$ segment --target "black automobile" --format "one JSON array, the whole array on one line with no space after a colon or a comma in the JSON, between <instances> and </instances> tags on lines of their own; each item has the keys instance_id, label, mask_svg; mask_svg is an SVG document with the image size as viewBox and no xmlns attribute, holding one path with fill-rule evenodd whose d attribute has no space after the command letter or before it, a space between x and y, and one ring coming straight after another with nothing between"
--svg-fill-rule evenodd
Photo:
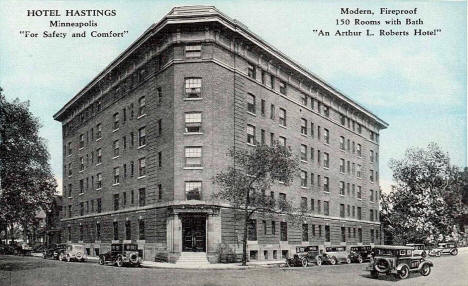
<instances>
[{"instance_id":1,"label":"black automobile","mask_svg":"<svg viewBox=\"0 0 468 286\"><path fill-rule=\"evenodd\" d=\"M43 251L43 257L44 259L51 258L57 260L59 259L59 255L65 250L66 246L66 244L52 244Z\"/></svg>"},{"instance_id":2,"label":"black automobile","mask_svg":"<svg viewBox=\"0 0 468 286\"><path fill-rule=\"evenodd\" d=\"M4 244L0 244L0 254L3 255L11 255L15 254L15 250L16 248L10 245Z\"/></svg>"},{"instance_id":3,"label":"black automobile","mask_svg":"<svg viewBox=\"0 0 468 286\"><path fill-rule=\"evenodd\" d=\"M352 262L356 262L361 263L365 261L369 261L371 257L372 249L373 248L369 245L358 245L354 246L350 246L350 258Z\"/></svg>"},{"instance_id":4,"label":"black automobile","mask_svg":"<svg viewBox=\"0 0 468 286\"><path fill-rule=\"evenodd\" d=\"M103 254L99 255L99 264L104 265L108 263L121 267L125 265L136 266L140 266L143 258L139 257L138 246L137 244L121 243L111 244L111 251Z\"/></svg>"},{"instance_id":5,"label":"black automobile","mask_svg":"<svg viewBox=\"0 0 468 286\"><path fill-rule=\"evenodd\" d=\"M290 267L297 266L301 266L306 267L312 263L319 265L323 264L322 263L322 257L319 252L319 246L300 246L296 247L296 253L291 258L287 258L286 263L286 265Z\"/></svg>"}]
</instances>

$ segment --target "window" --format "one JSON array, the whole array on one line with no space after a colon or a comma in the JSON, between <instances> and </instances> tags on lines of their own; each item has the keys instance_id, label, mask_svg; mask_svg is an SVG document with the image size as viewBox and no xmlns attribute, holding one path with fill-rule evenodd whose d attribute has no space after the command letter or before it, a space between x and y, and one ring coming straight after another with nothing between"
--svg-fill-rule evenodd
<instances>
[{"instance_id":1,"label":"window","mask_svg":"<svg viewBox=\"0 0 468 286\"><path fill-rule=\"evenodd\" d=\"M158 167L161 168L162 166L162 151L159 151L158 154Z\"/></svg>"},{"instance_id":2,"label":"window","mask_svg":"<svg viewBox=\"0 0 468 286\"><path fill-rule=\"evenodd\" d=\"M279 86L280 92L281 94L286 95L286 83L282 81L280 81Z\"/></svg>"},{"instance_id":3,"label":"window","mask_svg":"<svg viewBox=\"0 0 468 286\"><path fill-rule=\"evenodd\" d=\"M124 151L127 147L127 143L126 136L123 136L122 138L123 146Z\"/></svg>"},{"instance_id":4,"label":"window","mask_svg":"<svg viewBox=\"0 0 468 286\"><path fill-rule=\"evenodd\" d=\"M80 188L80 193L82 194L84 191L84 182L82 178L79 182Z\"/></svg>"},{"instance_id":5,"label":"window","mask_svg":"<svg viewBox=\"0 0 468 286\"><path fill-rule=\"evenodd\" d=\"M327 225L325 227L325 240L326 242L330 242L330 227L331 226Z\"/></svg>"},{"instance_id":6,"label":"window","mask_svg":"<svg viewBox=\"0 0 468 286\"><path fill-rule=\"evenodd\" d=\"M256 69L254 65L250 64L248 64L248 76L253 79L256 79Z\"/></svg>"},{"instance_id":7,"label":"window","mask_svg":"<svg viewBox=\"0 0 468 286\"><path fill-rule=\"evenodd\" d=\"M347 205L347 216L350 217L351 216L351 212L350 205Z\"/></svg>"},{"instance_id":8,"label":"window","mask_svg":"<svg viewBox=\"0 0 468 286\"><path fill-rule=\"evenodd\" d=\"M263 70L261 70L261 83L265 85L266 83L266 72Z\"/></svg>"},{"instance_id":9,"label":"window","mask_svg":"<svg viewBox=\"0 0 468 286\"><path fill-rule=\"evenodd\" d=\"M301 210L305 212L306 211L308 210L308 202L306 197L301 197Z\"/></svg>"},{"instance_id":10,"label":"window","mask_svg":"<svg viewBox=\"0 0 468 286\"><path fill-rule=\"evenodd\" d=\"M97 208L97 213L101 213L102 208L101 199L102 198L98 198L97 200L96 198Z\"/></svg>"},{"instance_id":11,"label":"window","mask_svg":"<svg viewBox=\"0 0 468 286\"><path fill-rule=\"evenodd\" d=\"M358 230L358 234L359 242L362 242L362 230L360 227Z\"/></svg>"},{"instance_id":12,"label":"window","mask_svg":"<svg viewBox=\"0 0 468 286\"><path fill-rule=\"evenodd\" d=\"M140 147L146 145L146 132L145 127L143 127L138 130L138 142Z\"/></svg>"},{"instance_id":13,"label":"window","mask_svg":"<svg viewBox=\"0 0 468 286\"><path fill-rule=\"evenodd\" d=\"M286 110L282 108L280 108L279 117L279 121L280 125L285 126L286 126Z\"/></svg>"},{"instance_id":14,"label":"window","mask_svg":"<svg viewBox=\"0 0 468 286\"><path fill-rule=\"evenodd\" d=\"M114 157L120 156L119 155L119 140L115 140L113 143L113 153Z\"/></svg>"},{"instance_id":15,"label":"window","mask_svg":"<svg viewBox=\"0 0 468 286\"><path fill-rule=\"evenodd\" d=\"M84 138L84 134L80 134L79 139L79 145L80 149L84 147L85 143Z\"/></svg>"},{"instance_id":16,"label":"window","mask_svg":"<svg viewBox=\"0 0 468 286\"><path fill-rule=\"evenodd\" d=\"M340 172L343 173L345 172L345 161L342 157L340 160Z\"/></svg>"},{"instance_id":17,"label":"window","mask_svg":"<svg viewBox=\"0 0 468 286\"><path fill-rule=\"evenodd\" d=\"M262 224L263 228L264 232L263 230L264 235L267 235L267 222L264 220L262 220Z\"/></svg>"},{"instance_id":18,"label":"window","mask_svg":"<svg viewBox=\"0 0 468 286\"><path fill-rule=\"evenodd\" d=\"M275 88L275 78L274 76L270 74L270 88L273 89Z\"/></svg>"},{"instance_id":19,"label":"window","mask_svg":"<svg viewBox=\"0 0 468 286\"><path fill-rule=\"evenodd\" d=\"M146 205L146 192L145 188L140 188L139 191L139 206L141 207Z\"/></svg>"},{"instance_id":20,"label":"window","mask_svg":"<svg viewBox=\"0 0 468 286\"><path fill-rule=\"evenodd\" d=\"M302 241L309 241L309 237L308 224L302 224Z\"/></svg>"},{"instance_id":21,"label":"window","mask_svg":"<svg viewBox=\"0 0 468 286\"><path fill-rule=\"evenodd\" d=\"M261 99L261 115L264 116L265 116L265 100L263 99Z\"/></svg>"},{"instance_id":22,"label":"window","mask_svg":"<svg viewBox=\"0 0 468 286\"><path fill-rule=\"evenodd\" d=\"M286 241L288 240L287 223L288 222L280 222L280 240L282 241Z\"/></svg>"},{"instance_id":23,"label":"window","mask_svg":"<svg viewBox=\"0 0 468 286\"><path fill-rule=\"evenodd\" d=\"M201 112L192 112L188 113L185 113L185 132L188 133L200 133L201 131L201 124L202 120L201 116Z\"/></svg>"},{"instance_id":24,"label":"window","mask_svg":"<svg viewBox=\"0 0 468 286\"><path fill-rule=\"evenodd\" d=\"M307 106L308 100L308 96L306 94L302 94L301 98L302 104L302 105Z\"/></svg>"},{"instance_id":25,"label":"window","mask_svg":"<svg viewBox=\"0 0 468 286\"><path fill-rule=\"evenodd\" d=\"M357 178L361 178L361 165L359 164L357 164L357 168L356 173Z\"/></svg>"},{"instance_id":26,"label":"window","mask_svg":"<svg viewBox=\"0 0 468 286\"><path fill-rule=\"evenodd\" d=\"M370 221L374 221L374 212L371 208L369 214L369 219Z\"/></svg>"},{"instance_id":27,"label":"window","mask_svg":"<svg viewBox=\"0 0 468 286\"><path fill-rule=\"evenodd\" d=\"M323 201L324 212L325 213L323 214L328 216L329 214L329 202L327 201Z\"/></svg>"},{"instance_id":28,"label":"window","mask_svg":"<svg viewBox=\"0 0 468 286\"><path fill-rule=\"evenodd\" d=\"M188 98L200 98L201 96L201 78L186 78L185 81L185 96Z\"/></svg>"},{"instance_id":29,"label":"window","mask_svg":"<svg viewBox=\"0 0 468 286\"><path fill-rule=\"evenodd\" d=\"M162 89L163 88L159 87L158 86L157 91L158 104L161 104L162 102L163 96Z\"/></svg>"},{"instance_id":30,"label":"window","mask_svg":"<svg viewBox=\"0 0 468 286\"><path fill-rule=\"evenodd\" d=\"M100 173L99 172L96 176L96 184L97 190L101 189L102 187L102 174Z\"/></svg>"},{"instance_id":31,"label":"window","mask_svg":"<svg viewBox=\"0 0 468 286\"><path fill-rule=\"evenodd\" d=\"M303 170L302 169L300 174L301 180L301 187L307 187L307 172Z\"/></svg>"},{"instance_id":32,"label":"window","mask_svg":"<svg viewBox=\"0 0 468 286\"><path fill-rule=\"evenodd\" d=\"M352 217L354 218L356 214L355 206L352 206Z\"/></svg>"},{"instance_id":33,"label":"window","mask_svg":"<svg viewBox=\"0 0 468 286\"><path fill-rule=\"evenodd\" d=\"M350 174L351 172L351 168L350 165L351 167L350 161L347 161L347 173Z\"/></svg>"},{"instance_id":34,"label":"window","mask_svg":"<svg viewBox=\"0 0 468 286\"><path fill-rule=\"evenodd\" d=\"M340 217L344 218L345 216L345 206L344 204L340 204Z\"/></svg>"},{"instance_id":35,"label":"window","mask_svg":"<svg viewBox=\"0 0 468 286\"><path fill-rule=\"evenodd\" d=\"M301 160L306 161L307 161L307 147L308 146L304 145L301 144L300 150L301 156Z\"/></svg>"},{"instance_id":36,"label":"window","mask_svg":"<svg viewBox=\"0 0 468 286\"><path fill-rule=\"evenodd\" d=\"M247 108L248 112L250 112L254 114L256 113L256 100L254 95L249 93L247 96Z\"/></svg>"},{"instance_id":37,"label":"window","mask_svg":"<svg viewBox=\"0 0 468 286\"><path fill-rule=\"evenodd\" d=\"M125 223L125 234L126 240L131 240L131 223L128 219Z\"/></svg>"},{"instance_id":38,"label":"window","mask_svg":"<svg viewBox=\"0 0 468 286\"><path fill-rule=\"evenodd\" d=\"M341 150L345 150L345 138L342 136L340 136L340 148Z\"/></svg>"},{"instance_id":39,"label":"window","mask_svg":"<svg viewBox=\"0 0 468 286\"><path fill-rule=\"evenodd\" d=\"M342 242L346 242L346 229L345 227L341 227L341 240Z\"/></svg>"},{"instance_id":40,"label":"window","mask_svg":"<svg viewBox=\"0 0 468 286\"><path fill-rule=\"evenodd\" d=\"M340 195L344 196L345 194L345 182L341 181L340 182Z\"/></svg>"},{"instance_id":41,"label":"window","mask_svg":"<svg viewBox=\"0 0 468 286\"><path fill-rule=\"evenodd\" d=\"M321 136L321 127L319 126L317 126L317 139L320 140Z\"/></svg>"},{"instance_id":42,"label":"window","mask_svg":"<svg viewBox=\"0 0 468 286\"><path fill-rule=\"evenodd\" d=\"M372 203L374 200L374 192L371 188L370 193L370 197L369 199Z\"/></svg>"},{"instance_id":43,"label":"window","mask_svg":"<svg viewBox=\"0 0 468 286\"><path fill-rule=\"evenodd\" d=\"M356 152L359 157L361 157L361 144L357 144Z\"/></svg>"},{"instance_id":44,"label":"window","mask_svg":"<svg viewBox=\"0 0 468 286\"><path fill-rule=\"evenodd\" d=\"M345 125L346 121L346 119L345 115L341 114L340 115L340 121L341 125Z\"/></svg>"},{"instance_id":45,"label":"window","mask_svg":"<svg viewBox=\"0 0 468 286\"><path fill-rule=\"evenodd\" d=\"M323 185L324 189L324 192L329 192L329 179L328 177L324 177L324 181Z\"/></svg>"},{"instance_id":46,"label":"window","mask_svg":"<svg viewBox=\"0 0 468 286\"><path fill-rule=\"evenodd\" d=\"M261 144L264 145L266 144L265 131L264 129L261 129Z\"/></svg>"},{"instance_id":47,"label":"window","mask_svg":"<svg viewBox=\"0 0 468 286\"><path fill-rule=\"evenodd\" d=\"M308 124L306 119L302 118L301 119L301 134L306 135L307 135L308 131L307 133L307 128Z\"/></svg>"},{"instance_id":48,"label":"window","mask_svg":"<svg viewBox=\"0 0 468 286\"><path fill-rule=\"evenodd\" d=\"M119 239L118 236L119 238L118 233L118 223L119 222L115 221L113 223L113 236L114 240L118 240Z\"/></svg>"},{"instance_id":49,"label":"window","mask_svg":"<svg viewBox=\"0 0 468 286\"><path fill-rule=\"evenodd\" d=\"M314 159L314 155L315 151L314 148L310 148L310 158L312 162Z\"/></svg>"},{"instance_id":50,"label":"window","mask_svg":"<svg viewBox=\"0 0 468 286\"><path fill-rule=\"evenodd\" d=\"M362 199L362 193L361 186L357 186L357 197L358 199Z\"/></svg>"},{"instance_id":51,"label":"window","mask_svg":"<svg viewBox=\"0 0 468 286\"><path fill-rule=\"evenodd\" d=\"M99 222L97 222L96 225L96 240L99 241L101 240L101 226Z\"/></svg>"},{"instance_id":52,"label":"window","mask_svg":"<svg viewBox=\"0 0 468 286\"><path fill-rule=\"evenodd\" d=\"M374 162L374 151L372 150L370 150L370 156L369 154L370 160L370 162Z\"/></svg>"},{"instance_id":53,"label":"window","mask_svg":"<svg viewBox=\"0 0 468 286\"><path fill-rule=\"evenodd\" d=\"M201 45L189 45L185 46L185 56L188 58L193 58L200 57L201 55Z\"/></svg>"},{"instance_id":54,"label":"window","mask_svg":"<svg viewBox=\"0 0 468 286\"><path fill-rule=\"evenodd\" d=\"M145 221L143 219L139 219L138 221L139 225L139 240L145 240Z\"/></svg>"},{"instance_id":55,"label":"window","mask_svg":"<svg viewBox=\"0 0 468 286\"><path fill-rule=\"evenodd\" d=\"M138 161L139 173L139 177L145 176L146 174L146 163L145 158L140 158Z\"/></svg>"},{"instance_id":56,"label":"window","mask_svg":"<svg viewBox=\"0 0 468 286\"><path fill-rule=\"evenodd\" d=\"M362 208L361 207L357 207L357 219L360 220L362 219Z\"/></svg>"},{"instance_id":57,"label":"window","mask_svg":"<svg viewBox=\"0 0 468 286\"><path fill-rule=\"evenodd\" d=\"M80 202L80 216L83 216L84 214L84 203L82 202Z\"/></svg>"},{"instance_id":58,"label":"window","mask_svg":"<svg viewBox=\"0 0 468 286\"><path fill-rule=\"evenodd\" d=\"M274 121L275 117L275 105L271 104L270 109L270 119L273 119Z\"/></svg>"},{"instance_id":59,"label":"window","mask_svg":"<svg viewBox=\"0 0 468 286\"><path fill-rule=\"evenodd\" d=\"M248 230L247 228L248 234L248 240L252 241L256 241L257 239L257 221L254 219L250 219L248 222Z\"/></svg>"},{"instance_id":60,"label":"window","mask_svg":"<svg viewBox=\"0 0 468 286\"><path fill-rule=\"evenodd\" d=\"M72 153L72 142L68 142L68 155L71 155Z\"/></svg>"},{"instance_id":61,"label":"window","mask_svg":"<svg viewBox=\"0 0 468 286\"><path fill-rule=\"evenodd\" d=\"M114 186L115 184L119 184L119 177L120 179L119 172L120 174L119 169L119 167L115 167L113 170L113 178L114 178L113 182Z\"/></svg>"},{"instance_id":62,"label":"window","mask_svg":"<svg viewBox=\"0 0 468 286\"><path fill-rule=\"evenodd\" d=\"M374 182L374 173L372 169L370 169L370 173L369 178L371 182Z\"/></svg>"},{"instance_id":63,"label":"window","mask_svg":"<svg viewBox=\"0 0 468 286\"><path fill-rule=\"evenodd\" d=\"M374 243L375 241L374 230L372 229L370 229L370 233L371 243Z\"/></svg>"},{"instance_id":64,"label":"window","mask_svg":"<svg viewBox=\"0 0 468 286\"><path fill-rule=\"evenodd\" d=\"M272 228L271 232L272 230L272 235L276 235L276 223L275 221L271 221L271 230Z\"/></svg>"},{"instance_id":65,"label":"window","mask_svg":"<svg viewBox=\"0 0 468 286\"><path fill-rule=\"evenodd\" d=\"M329 153L325 152L324 153L324 166L325 168L329 168Z\"/></svg>"},{"instance_id":66,"label":"window","mask_svg":"<svg viewBox=\"0 0 468 286\"><path fill-rule=\"evenodd\" d=\"M84 160L84 158L82 157L80 157L80 171L83 171L85 167Z\"/></svg>"},{"instance_id":67,"label":"window","mask_svg":"<svg viewBox=\"0 0 468 286\"><path fill-rule=\"evenodd\" d=\"M114 207L114 211L120 210L119 209L119 194L115 194L113 195Z\"/></svg>"},{"instance_id":68,"label":"window","mask_svg":"<svg viewBox=\"0 0 468 286\"><path fill-rule=\"evenodd\" d=\"M329 144L329 138L330 140L329 135L329 130L325 128L324 129L324 137L325 143Z\"/></svg>"},{"instance_id":69,"label":"window","mask_svg":"<svg viewBox=\"0 0 468 286\"><path fill-rule=\"evenodd\" d=\"M321 213L321 209L323 208L321 208L322 204L321 206L321 200L318 200L317 203L317 210L319 214Z\"/></svg>"},{"instance_id":70,"label":"window","mask_svg":"<svg viewBox=\"0 0 468 286\"><path fill-rule=\"evenodd\" d=\"M158 200L162 200L162 185L160 184L158 184Z\"/></svg>"},{"instance_id":71,"label":"window","mask_svg":"<svg viewBox=\"0 0 468 286\"><path fill-rule=\"evenodd\" d=\"M185 188L186 200L201 200L201 192L202 182L198 181L188 181L190 182L185 182Z\"/></svg>"},{"instance_id":72,"label":"window","mask_svg":"<svg viewBox=\"0 0 468 286\"><path fill-rule=\"evenodd\" d=\"M247 143L250 144L255 145L256 141L255 136L255 126L251 125L247 125Z\"/></svg>"},{"instance_id":73,"label":"window","mask_svg":"<svg viewBox=\"0 0 468 286\"><path fill-rule=\"evenodd\" d=\"M113 129L116 130L119 128L119 113L115 113L113 116Z\"/></svg>"},{"instance_id":74,"label":"window","mask_svg":"<svg viewBox=\"0 0 468 286\"><path fill-rule=\"evenodd\" d=\"M324 104L323 111L324 115L327 117L329 117L329 107L325 105Z\"/></svg>"},{"instance_id":75,"label":"window","mask_svg":"<svg viewBox=\"0 0 468 286\"><path fill-rule=\"evenodd\" d=\"M286 201L286 194L284 193L279 193L279 202L278 202L280 209L283 209L285 207Z\"/></svg>"},{"instance_id":76,"label":"window","mask_svg":"<svg viewBox=\"0 0 468 286\"><path fill-rule=\"evenodd\" d=\"M202 166L201 157L202 147L185 147L185 163L186 167L198 167Z\"/></svg>"},{"instance_id":77,"label":"window","mask_svg":"<svg viewBox=\"0 0 468 286\"><path fill-rule=\"evenodd\" d=\"M357 127L358 133L361 134L362 132L362 127L358 122Z\"/></svg>"}]
</instances>

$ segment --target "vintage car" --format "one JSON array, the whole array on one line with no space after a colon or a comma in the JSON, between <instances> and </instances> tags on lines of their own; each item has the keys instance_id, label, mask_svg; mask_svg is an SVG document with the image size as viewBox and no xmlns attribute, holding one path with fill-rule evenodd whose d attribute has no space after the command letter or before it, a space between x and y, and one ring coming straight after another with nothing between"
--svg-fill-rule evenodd
<instances>
[{"instance_id":1,"label":"vintage car","mask_svg":"<svg viewBox=\"0 0 468 286\"><path fill-rule=\"evenodd\" d=\"M341 262L346 263L351 263L350 254L346 249L346 246L327 246L322 254L322 263L334 265Z\"/></svg>"},{"instance_id":2,"label":"vintage car","mask_svg":"<svg viewBox=\"0 0 468 286\"><path fill-rule=\"evenodd\" d=\"M58 260L59 258L60 253L64 251L66 247L66 244L52 244L43 251L43 258L45 259L50 258Z\"/></svg>"},{"instance_id":3,"label":"vintage car","mask_svg":"<svg viewBox=\"0 0 468 286\"><path fill-rule=\"evenodd\" d=\"M286 265L290 267L299 266L301 266L306 267L312 263L314 263L317 265L321 265L322 263L322 258L319 252L319 246L300 246L296 247L296 253L292 256L294 257L288 258L286 260Z\"/></svg>"},{"instance_id":4,"label":"vintage car","mask_svg":"<svg viewBox=\"0 0 468 286\"><path fill-rule=\"evenodd\" d=\"M103 265L107 263L110 263L119 267L126 265L140 266L142 259L138 253L138 244L121 243L111 244L111 251L99 255L99 264Z\"/></svg>"},{"instance_id":5,"label":"vintage car","mask_svg":"<svg viewBox=\"0 0 468 286\"><path fill-rule=\"evenodd\" d=\"M430 274L433 264L431 261L427 260L421 256L413 256L413 247L405 246L390 246L382 245L373 247L373 252L371 260L369 264L366 268L370 273L372 278L378 278L379 274L394 275L398 278L403 279L408 278L411 272L419 272L422 276L427 276Z\"/></svg>"},{"instance_id":6,"label":"vintage car","mask_svg":"<svg viewBox=\"0 0 468 286\"><path fill-rule=\"evenodd\" d=\"M437 247L432 249L429 253L430 256L441 256L441 254L449 254L454 256L458 254L457 244L454 242L447 242L445 243L439 243Z\"/></svg>"},{"instance_id":7,"label":"vintage car","mask_svg":"<svg viewBox=\"0 0 468 286\"><path fill-rule=\"evenodd\" d=\"M370 260L372 251L372 247L369 245L354 245L349 247L350 251L349 258L350 256L351 262L355 262L362 263L362 262Z\"/></svg>"},{"instance_id":8,"label":"vintage car","mask_svg":"<svg viewBox=\"0 0 468 286\"><path fill-rule=\"evenodd\" d=\"M425 258L427 255L427 250L425 245L423 244L406 244L406 246L413 247L413 255L419 255Z\"/></svg>"},{"instance_id":9,"label":"vintage car","mask_svg":"<svg viewBox=\"0 0 468 286\"><path fill-rule=\"evenodd\" d=\"M67 244L64 250L60 251L59 256L59 260L62 261L72 262L71 261L85 262L87 261L87 257L84 246L80 244Z\"/></svg>"}]
</instances>

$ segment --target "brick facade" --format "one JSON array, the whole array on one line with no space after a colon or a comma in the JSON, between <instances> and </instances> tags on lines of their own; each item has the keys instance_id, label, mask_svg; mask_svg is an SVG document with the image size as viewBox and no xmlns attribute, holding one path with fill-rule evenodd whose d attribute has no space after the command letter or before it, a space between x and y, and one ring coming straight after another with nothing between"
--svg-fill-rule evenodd
<instances>
[{"instance_id":1,"label":"brick facade","mask_svg":"<svg viewBox=\"0 0 468 286\"><path fill-rule=\"evenodd\" d=\"M298 205L306 199L310 217L303 223L288 222L287 241L281 241L280 228L282 216L256 217L257 239L248 243L251 259L279 259L301 244L349 244L377 242L380 238L378 215L378 155L379 151L378 132L388 124L266 45L246 29L232 30L232 21L211 7L196 6L175 8L160 22L152 27L155 33L145 33L53 117L63 123L64 206L62 215L63 241L83 242L92 255L109 248L113 241L131 241L138 244L145 260L161 259L175 261L189 241L183 218L194 214L206 221L206 229L198 235L192 234L192 247L203 235L209 261L217 261L220 245L230 248L235 255L241 252L242 228L233 210L226 205L213 202L210 197L216 190L210 179L218 172L228 167L231 161L226 154L230 147L251 148L247 142L247 126L255 126L255 140L269 144L271 136L277 141L282 136L295 155L301 156L301 145L306 145L307 154L300 164L300 169L307 173L305 186L297 177L291 186L275 185L272 190L276 199L281 192ZM202 119L194 133L186 129L185 115L194 113ZM201 82L200 92L197 97L186 94L186 82ZM192 184L202 187L198 198L188 200L185 189ZM179 13L190 16L193 21L178 23ZM186 158L185 153L200 151L202 157ZM255 110L247 110L252 94L255 98ZM286 125L280 118L280 108L286 111ZM144 157L145 173L140 173L139 162ZM145 131L144 145L138 137L143 127ZM324 189L325 178L329 178L329 190ZM345 163L344 172L340 172L341 158ZM326 241L325 229L329 230L330 241ZM361 177L357 176L357 165L361 166ZM102 187L98 187L98 176L102 176ZM300 128L305 119L307 132ZM361 155L356 154L358 143L361 147ZM329 212L325 213L325 202L329 203ZM357 198L358 186L362 192L361 198ZM341 181L346 189L340 194ZM102 160L98 162L98 152L102 152ZM357 208L361 209L361 219L357 215ZM144 238L140 234L140 227L144 228ZM308 231L304 241L303 227ZM117 179L114 168L119 168ZM140 114L143 101L145 110ZM341 238L344 227L345 241ZM98 198L102 207L98 211ZM357 234L361 229L362 240ZM328 141L324 136L328 129ZM341 137L345 138L342 149ZM327 166L325 152L329 157ZM68 176L70 166L73 174ZM370 170L374 171L372 182ZM371 189L374 199L370 200ZM117 226L118 235L113 232ZM344 213L340 211L343 203ZM272 232L274 222L276 231Z\"/></svg>"}]
</instances>

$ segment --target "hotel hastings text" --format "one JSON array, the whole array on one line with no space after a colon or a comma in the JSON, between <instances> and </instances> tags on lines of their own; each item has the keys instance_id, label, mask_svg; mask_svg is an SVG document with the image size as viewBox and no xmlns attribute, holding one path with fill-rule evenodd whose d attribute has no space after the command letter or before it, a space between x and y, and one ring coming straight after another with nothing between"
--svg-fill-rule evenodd
<instances>
[{"instance_id":1,"label":"hotel hastings text","mask_svg":"<svg viewBox=\"0 0 468 286\"><path fill-rule=\"evenodd\" d=\"M432 37L437 36L442 33L442 29L435 27L428 27L431 25L427 21L420 16L418 8L408 9L394 9L386 8L372 9L350 8L340 8L339 13L339 17L335 19L336 29L313 29L312 33L320 37L411 37Z\"/></svg>"}]
</instances>

